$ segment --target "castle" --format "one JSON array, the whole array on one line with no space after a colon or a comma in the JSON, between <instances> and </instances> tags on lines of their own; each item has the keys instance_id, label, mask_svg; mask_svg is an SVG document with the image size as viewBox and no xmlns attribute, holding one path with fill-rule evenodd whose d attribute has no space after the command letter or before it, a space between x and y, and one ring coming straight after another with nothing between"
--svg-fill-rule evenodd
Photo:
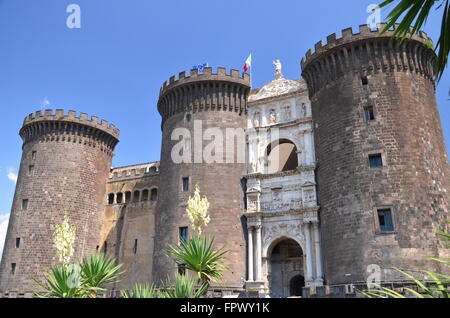
<instances>
[{"instance_id":1,"label":"castle","mask_svg":"<svg viewBox=\"0 0 450 318\"><path fill-rule=\"evenodd\" d=\"M185 212L187 201L197 183L209 200L211 221L204 232L215 237L216 244L228 248L223 284L210 287L211 296L224 296L246 290L255 290L273 297L343 297L355 295L354 286L364 285L370 275L378 275L379 282L400 284L406 279L391 268L397 267L414 272L424 269L439 272L445 271L438 263L427 260L423 256L449 257L449 252L434 234L436 228L446 230L450 200L449 167L435 95L434 70L435 53L423 43L429 40L423 31L404 42L391 38L393 31L382 33L363 24L357 34L350 28L327 37L327 43L319 42L301 61L303 80L290 80L283 78L280 62L276 62L276 79L261 88L251 90L249 75L220 68L214 73L211 68L181 73L163 84L157 106L162 118L161 161L111 169L111 161L120 131L113 125L83 113L45 110L26 116L20 135L23 140L23 152L0 271L0 293L6 297L31 296L33 279L42 279L50 265L58 262L51 236L56 224L60 224L66 209L76 227L75 259L97 251L116 257L127 272L114 289L130 288L136 283L158 282L177 273L176 264L165 255L166 245L188 237L193 232ZM208 163L194 144L199 141L207 144L214 136L217 143L231 143L232 156L209 148L213 161ZM186 159L175 163L174 149ZM236 141L243 137L244 153ZM174 131L187 131L181 138ZM227 136L219 141L217 136Z\"/></svg>"}]
</instances>

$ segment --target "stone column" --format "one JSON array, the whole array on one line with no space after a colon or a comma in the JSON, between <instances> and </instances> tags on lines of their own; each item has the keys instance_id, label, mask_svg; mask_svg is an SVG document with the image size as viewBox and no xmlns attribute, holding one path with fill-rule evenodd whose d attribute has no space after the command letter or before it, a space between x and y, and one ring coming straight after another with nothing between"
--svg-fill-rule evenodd
<instances>
[{"instance_id":1,"label":"stone column","mask_svg":"<svg viewBox=\"0 0 450 318\"><path fill-rule=\"evenodd\" d=\"M253 271L254 267L253 262L254 257L253 256L253 227L248 227L248 281L251 281L251 283L254 279L254 275Z\"/></svg>"},{"instance_id":2,"label":"stone column","mask_svg":"<svg viewBox=\"0 0 450 318\"><path fill-rule=\"evenodd\" d=\"M306 130L304 134L304 148L306 152L305 161L305 165L308 166L312 164L312 152L314 152L312 145L311 132L310 130Z\"/></svg>"},{"instance_id":3,"label":"stone column","mask_svg":"<svg viewBox=\"0 0 450 318\"><path fill-rule=\"evenodd\" d=\"M313 225L314 243L315 249L315 253L316 259L315 257L316 263L316 280L321 281L323 281L322 264L321 248L320 239L319 226L318 222L314 222Z\"/></svg>"},{"instance_id":4,"label":"stone column","mask_svg":"<svg viewBox=\"0 0 450 318\"><path fill-rule=\"evenodd\" d=\"M262 252L261 233L261 225L257 225L256 228L256 281L260 282L261 280L262 282Z\"/></svg>"},{"instance_id":5,"label":"stone column","mask_svg":"<svg viewBox=\"0 0 450 318\"><path fill-rule=\"evenodd\" d=\"M313 281L313 273L312 252L312 248L311 235L310 224L309 222L304 224L305 231L306 255L306 269L305 282L307 286Z\"/></svg>"},{"instance_id":6,"label":"stone column","mask_svg":"<svg viewBox=\"0 0 450 318\"><path fill-rule=\"evenodd\" d=\"M303 159L303 154L302 150L298 150L297 153L298 167L300 167L304 166Z\"/></svg>"}]
</instances>

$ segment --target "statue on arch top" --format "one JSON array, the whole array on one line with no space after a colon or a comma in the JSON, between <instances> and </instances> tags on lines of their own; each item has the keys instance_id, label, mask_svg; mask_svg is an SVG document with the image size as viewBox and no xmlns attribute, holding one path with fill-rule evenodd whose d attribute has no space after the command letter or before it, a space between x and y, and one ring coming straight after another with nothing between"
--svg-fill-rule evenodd
<instances>
[{"instance_id":1,"label":"statue on arch top","mask_svg":"<svg viewBox=\"0 0 450 318\"><path fill-rule=\"evenodd\" d=\"M282 66L280 60L278 59L274 61L273 62L273 63L275 67L275 75L276 79L280 79L283 78L283 75L281 71Z\"/></svg>"}]
</instances>

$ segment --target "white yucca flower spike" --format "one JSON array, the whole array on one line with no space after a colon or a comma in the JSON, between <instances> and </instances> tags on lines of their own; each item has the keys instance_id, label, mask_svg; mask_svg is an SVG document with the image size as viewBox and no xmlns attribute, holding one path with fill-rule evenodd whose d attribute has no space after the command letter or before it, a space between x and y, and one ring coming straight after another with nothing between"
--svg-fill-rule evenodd
<instances>
[{"instance_id":1,"label":"white yucca flower spike","mask_svg":"<svg viewBox=\"0 0 450 318\"><path fill-rule=\"evenodd\" d=\"M70 222L67 211L65 209L64 214L64 218L62 224L56 225L55 230L53 233L53 241L56 248L58 256L59 256L59 260L62 264L66 265L70 264L70 260L74 253L73 245L75 240L75 234L76 230L75 226L70 224Z\"/></svg>"},{"instance_id":2,"label":"white yucca flower spike","mask_svg":"<svg viewBox=\"0 0 450 318\"><path fill-rule=\"evenodd\" d=\"M201 199L200 193L200 189L197 184L195 187L195 192L193 197L189 197L187 206L186 211L190 220L193 230L198 232L199 235L201 235L202 227L206 226L210 222L210 218L208 214L208 209L210 205L205 195Z\"/></svg>"}]
</instances>

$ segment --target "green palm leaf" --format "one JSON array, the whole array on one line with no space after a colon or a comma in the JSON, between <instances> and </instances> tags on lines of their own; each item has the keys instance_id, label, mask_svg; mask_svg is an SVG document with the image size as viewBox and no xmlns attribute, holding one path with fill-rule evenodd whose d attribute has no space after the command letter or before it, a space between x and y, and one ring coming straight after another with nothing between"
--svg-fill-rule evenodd
<instances>
[{"instance_id":1,"label":"green palm leaf","mask_svg":"<svg viewBox=\"0 0 450 318\"><path fill-rule=\"evenodd\" d=\"M161 294L161 298L200 298L206 291L208 287L208 283L203 283L198 289L196 288L197 280L194 278L187 275L178 275L175 282L175 286L170 287L170 282L168 281Z\"/></svg>"},{"instance_id":2,"label":"green palm leaf","mask_svg":"<svg viewBox=\"0 0 450 318\"><path fill-rule=\"evenodd\" d=\"M193 272L197 275L199 281L204 282L220 282L222 279L222 272L227 269L223 264L225 258L224 256L228 251L223 248L216 250L213 248L214 240L213 238L207 237L203 238L198 236L194 236L186 242L182 241L179 245L170 245L167 253L176 263L184 268Z\"/></svg>"},{"instance_id":3,"label":"green palm leaf","mask_svg":"<svg viewBox=\"0 0 450 318\"><path fill-rule=\"evenodd\" d=\"M392 11L387 16L387 25L383 31L385 32L397 23L398 20L403 16L399 24L395 29L394 36L404 39L418 33L422 27L426 22L432 8L439 2L437 9L443 9L443 13L440 36L436 46L437 53L436 70L436 77L439 81L442 76L448 62L448 57L450 50L450 13L449 0L385 0L378 6L381 8L398 1L398 3Z\"/></svg>"},{"instance_id":4,"label":"green palm leaf","mask_svg":"<svg viewBox=\"0 0 450 318\"><path fill-rule=\"evenodd\" d=\"M120 271L122 264L115 265L116 261L114 258L106 256L103 254L92 254L92 255L85 257L80 264L81 270L81 279L83 286L92 291L91 295L95 298L96 291L103 290L105 285L115 282L124 271Z\"/></svg>"},{"instance_id":5,"label":"green palm leaf","mask_svg":"<svg viewBox=\"0 0 450 318\"><path fill-rule=\"evenodd\" d=\"M121 294L123 298L158 298L159 295L157 290L154 284L146 284L142 285L136 284L131 291L121 290Z\"/></svg>"}]
</instances>

